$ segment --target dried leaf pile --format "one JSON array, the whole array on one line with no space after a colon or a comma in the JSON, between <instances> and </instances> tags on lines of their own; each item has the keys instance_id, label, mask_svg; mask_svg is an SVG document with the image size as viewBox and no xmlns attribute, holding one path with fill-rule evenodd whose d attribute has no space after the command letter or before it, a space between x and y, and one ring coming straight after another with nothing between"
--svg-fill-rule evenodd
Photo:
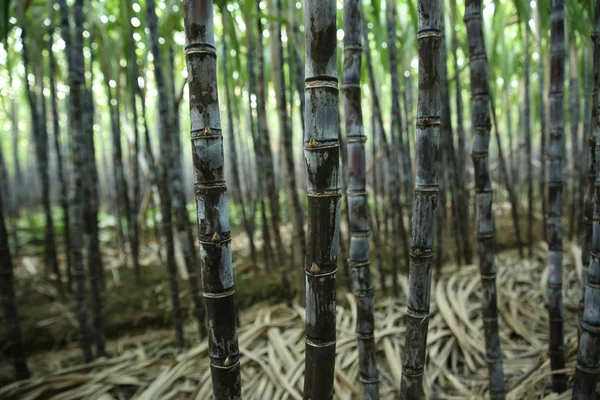
<instances>
[{"instance_id":1,"label":"dried leaf pile","mask_svg":"<svg viewBox=\"0 0 600 400\"><path fill-rule=\"evenodd\" d=\"M206 340L187 352L173 356L174 349L155 345L126 351L118 357L58 370L49 375L13 384L0 390L0 398L21 399L139 399L210 399L211 388ZM432 286L432 304L428 340L428 361L425 373L426 390L429 397L439 399L485 399L487 387L487 374L480 308L480 279L476 265L461 268L447 267ZM503 253L497 258L500 325L506 384L509 399L568 399L571 394L555 395L550 393L551 373L547 357L548 319L546 307L546 270L543 260L544 251L534 260L518 261L514 253ZM298 306L258 306L242 314L242 326L239 331L244 399L302 399L304 359L304 344L303 309ZM402 319L406 310L407 277L400 278L401 294L399 299L379 298L376 304L376 338L380 379L380 391L382 399L395 399L401 375L401 361L405 329ZM356 342L354 336L356 303L351 295L339 299L337 365L335 380L336 399L360 399ZM579 293L580 250L573 246L570 257L565 257L564 296L566 309L565 322L565 349L568 362L566 372L571 378L574 371L577 343L577 305Z\"/></svg>"}]
</instances>

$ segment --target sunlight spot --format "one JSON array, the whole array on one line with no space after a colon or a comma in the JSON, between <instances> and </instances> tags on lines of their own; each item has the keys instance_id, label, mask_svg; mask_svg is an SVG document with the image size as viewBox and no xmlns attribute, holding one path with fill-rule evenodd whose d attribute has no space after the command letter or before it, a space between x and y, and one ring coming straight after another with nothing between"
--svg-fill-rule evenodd
<instances>
[{"instance_id":1,"label":"sunlight spot","mask_svg":"<svg viewBox=\"0 0 600 400\"><path fill-rule=\"evenodd\" d=\"M498 77L497 80L497 84L499 85L503 85L504 83L504 81L502 77Z\"/></svg>"},{"instance_id":2,"label":"sunlight spot","mask_svg":"<svg viewBox=\"0 0 600 400\"><path fill-rule=\"evenodd\" d=\"M136 41L140 41L141 39L141 35L139 33L135 32L133 35L134 40Z\"/></svg>"},{"instance_id":3,"label":"sunlight spot","mask_svg":"<svg viewBox=\"0 0 600 400\"><path fill-rule=\"evenodd\" d=\"M260 9L262 10L266 9L267 6L265 2L261 1L259 4Z\"/></svg>"},{"instance_id":4,"label":"sunlight spot","mask_svg":"<svg viewBox=\"0 0 600 400\"><path fill-rule=\"evenodd\" d=\"M408 70L404 72L404 76L407 78L411 76L409 75L411 75L409 71Z\"/></svg>"},{"instance_id":5,"label":"sunlight spot","mask_svg":"<svg viewBox=\"0 0 600 400\"><path fill-rule=\"evenodd\" d=\"M112 23L116 22L116 17L114 15L110 15L109 18L110 22L114 22Z\"/></svg>"},{"instance_id":6,"label":"sunlight spot","mask_svg":"<svg viewBox=\"0 0 600 400\"><path fill-rule=\"evenodd\" d=\"M411 66L413 69L417 69L419 65L419 61L418 58L414 58L411 62Z\"/></svg>"},{"instance_id":7,"label":"sunlight spot","mask_svg":"<svg viewBox=\"0 0 600 400\"><path fill-rule=\"evenodd\" d=\"M102 15L101 14L100 19L103 24L106 24L108 21L108 17L106 15Z\"/></svg>"},{"instance_id":8,"label":"sunlight spot","mask_svg":"<svg viewBox=\"0 0 600 400\"><path fill-rule=\"evenodd\" d=\"M133 17L132 16L131 21L132 26L137 27L139 27L141 25L140 21L137 17Z\"/></svg>"},{"instance_id":9,"label":"sunlight spot","mask_svg":"<svg viewBox=\"0 0 600 400\"><path fill-rule=\"evenodd\" d=\"M109 86L112 88L115 88L116 87L116 83L115 81L111 79L109 82Z\"/></svg>"},{"instance_id":10,"label":"sunlight spot","mask_svg":"<svg viewBox=\"0 0 600 400\"><path fill-rule=\"evenodd\" d=\"M516 88L518 85L518 81L516 80L512 80L511 83L511 87Z\"/></svg>"},{"instance_id":11,"label":"sunlight spot","mask_svg":"<svg viewBox=\"0 0 600 400\"><path fill-rule=\"evenodd\" d=\"M538 52L534 52L532 55L533 60L538 60L539 58L539 54Z\"/></svg>"},{"instance_id":12,"label":"sunlight spot","mask_svg":"<svg viewBox=\"0 0 600 400\"><path fill-rule=\"evenodd\" d=\"M164 45L166 42L164 38L160 37L159 38L159 43L162 45Z\"/></svg>"},{"instance_id":13,"label":"sunlight spot","mask_svg":"<svg viewBox=\"0 0 600 400\"><path fill-rule=\"evenodd\" d=\"M232 75L234 80L237 80L239 78L239 74L238 71L234 71Z\"/></svg>"},{"instance_id":14,"label":"sunlight spot","mask_svg":"<svg viewBox=\"0 0 600 400\"><path fill-rule=\"evenodd\" d=\"M381 45L381 46L383 49L387 49L387 44L386 42L382 42Z\"/></svg>"},{"instance_id":15,"label":"sunlight spot","mask_svg":"<svg viewBox=\"0 0 600 400\"><path fill-rule=\"evenodd\" d=\"M301 9L302 5L300 2L296 2L296 9Z\"/></svg>"},{"instance_id":16,"label":"sunlight spot","mask_svg":"<svg viewBox=\"0 0 600 400\"><path fill-rule=\"evenodd\" d=\"M337 37L338 41L339 41L343 40L344 36L344 31L342 29L338 29L337 33Z\"/></svg>"},{"instance_id":17,"label":"sunlight spot","mask_svg":"<svg viewBox=\"0 0 600 400\"><path fill-rule=\"evenodd\" d=\"M137 3L133 3L132 5L132 9L137 13L141 11L141 8L139 4Z\"/></svg>"}]
</instances>

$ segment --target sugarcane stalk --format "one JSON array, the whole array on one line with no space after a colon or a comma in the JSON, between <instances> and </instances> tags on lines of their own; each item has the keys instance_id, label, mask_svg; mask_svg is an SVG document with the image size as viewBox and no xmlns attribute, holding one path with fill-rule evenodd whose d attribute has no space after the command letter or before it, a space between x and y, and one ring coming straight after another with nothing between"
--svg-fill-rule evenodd
<instances>
[{"instance_id":1,"label":"sugarcane stalk","mask_svg":"<svg viewBox=\"0 0 600 400\"><path fill-rule=\"evenodd\" d=\"M369 257L369 246L370 238L368 205L366 187L366 137L363 124L360 81L362 58L362 12L360 0L344 0L344 58L342 86L347 144L349 178L346 196L348 203L350 241L349 264L352 272L353 290L357 304L357 317L356 336L358 344L359 370L359 378L362 384L362 398L366 400L379 399L378 388L378 378L374 337L374 288L371 276Z\"/></svg>"},{"instance_id":2,"label":"sugarcane stalk","mask_svg":"<svg viewBox=\"0 0 600 400\"><path fill-rule=\"evenodd\" d=\"M417 37L419 62L416 134L416 176L414 192L414 205L412 229L412 242L410 252L409 289L406 323L407 327L404 351L402 358L402 380L400 390L400 399L424 399L423 382L429 314L436 212L439 193L438 173L439 163L440 105L439 71L440 65L440 50L442 35L440 27L441 11L441 2L437 0L418 0L419 20Z\"/></svg>"},{"instance_id":3,"label":"sugarcane stalk","mask_svg":"<svg viewBox=\"0 0 600 400\"><path fill-rule=\"evenodd\" d=\"M333 389L336 343L336 280L340 222L341 194L339 179L338 98L336 20L336 0L308 0L305 4L306 58L305 71L305 97L306 111L305 115L304 154L306 163L308 207L307 250L305 259L306 293L306 337L304 398L314 400L329 400L333 398Z\"/></svg>"},{"instance_id":4,"label":"sugarcane stalk","mask_svg":"<svg viewBox=\"0 0 600 400\"><path fill-rule=\"evenodd\" d=\"M198 230L202 270L203 293L207 315L210 366L213 385L213 398L217 400L241 399L240 367L235 306L235 290L231 251L231 233L228 210L227 188L224 175L223 135L220 117L217 84L217 58L214 33L213 1L184 0L184 24L187 42L185 47L190 98L190 113L192 152L194 167Z\"/></svg>"},{"instance_id":5,"label":"sugarcane stalk","mask_svg":"<svg viewBox=\"0 0 600 400\"><path fill-rule=\"evenodd\" d=\"M488 65L483 34L481 0L467 0L464 20L466 24L470 62L471 104L472 126L474 137L472 151L472 160L474 165L477 221L477 234L480 272L483 292L482 299L482 315L486 348L486 359L488 366L489 392L492 399L503 399L505 395L501 347L498 332L498 323L495 252L494 220L492 210L492 183L489 162L489 146L491 133L490 96Z\"/></svg>"}]
</instances>

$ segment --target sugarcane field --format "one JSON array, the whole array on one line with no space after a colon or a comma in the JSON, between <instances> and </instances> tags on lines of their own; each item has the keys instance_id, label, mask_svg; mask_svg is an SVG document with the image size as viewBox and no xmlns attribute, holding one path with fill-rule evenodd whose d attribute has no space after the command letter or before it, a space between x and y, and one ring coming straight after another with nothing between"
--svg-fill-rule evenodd
<instances>
[{"instance_id":1,"label":"sugarcane field","mask_svg":"<svg viewBox=\"0 0 600 400\"><path fill-rule=\"evenodd\" d=\"M249 400L600 399L600 0L0 0L0 400Z\"/></svg>"}]
</instances>

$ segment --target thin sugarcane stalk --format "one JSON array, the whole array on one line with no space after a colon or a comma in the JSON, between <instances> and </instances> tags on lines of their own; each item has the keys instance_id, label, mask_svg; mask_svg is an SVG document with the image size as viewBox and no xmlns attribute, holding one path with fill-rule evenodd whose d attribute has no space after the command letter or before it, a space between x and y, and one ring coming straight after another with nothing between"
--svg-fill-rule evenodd
<instances>
[{"instance_id":1,"label":"thin sugarcane stalk","mask_svg":"<svg viewBox=\"0 0 600 400\"><path fill-rule=\"evenodd\" d=\"M505 395L503 376L502 356L498 331L498 321L496 279L494 221L492 210L492 184L489 166L489 147L491 126L489 77L482 22L481 0L467 0L464 20L466 25L470 60L471 103L472 126L474 137L472 152L472 157L475 173L475 181L477 220L477 231L479 254L479 267L481 276L483 293L482 298L482 315L486 347L486 357L488 365L489 386L490 398L495 399L503 399Z\"/></svg>"},{"instance_id":2,"label":"thin sugarcane stalk","mask_svg":"<svg viewBox=\"0 0 600 400\"><path fill-rule=\"evenodd\" d=\"M72 190L71 205L72 225L71 230L73 273L76 286L76 298L77 316L79 324L79 338L84 361L88 362L92 360L92 354L90 332L88 323L89 319L86 302L86 291L83 252L83 196L84 178L83 173L85 140L83 131L82 108L82 85L84 81L83 34L83 0L76 0L73 8L75 26L72 44L67 42L66 51L69 67L70 105L71 151L73 167L71 172ZM68 29L68 11L66 0L59 0L63 38L70 37L70 33Z\"/></svg>"},{"instance_id":3,"label":"thin sugarcane stalk","mask_svg":"<svg viewBox=\"0 0 600 400\"><path fill-rule=\"evenodd\" d=\"M67 286L67 291L72 292L71 272L72 270L70 252L71 245L70 242L70 219L68 199L68 188L64 170L63 152L61 148L60 133L60 123L58 115L58 107L55 77L55 68L56 64L53 50L53 42L54 26L49 24L48 29L49 40L48 43L50 87L54 143L57 160L60 200L62 211L64 235L64 240L67 276L68 277ZM50 6L48 10L54 10Z\"/></svg>"},{"instance_id":4,"label":"thin sugarcane stalk","mask_svg":"<svg viewBox=\"0 0 600 400\"><path fill-rule=\"evenodd\" d=\"M390 182L390 199L391 207L394 211L392 218L392 261L392 276L393 292L395 296L399 296L398 279L400 250L398 247L398 237L405 238L404 218L400 195L401 169L398 161L398 157L407 157L403 151L401 129L402 125L401 121L399 101L396 44L396 20L397 16L395 0L388 0L386 8L387 27L388 35L388 51L390 62L392 69L391 77L392 85L392 119L390 132L392 143L389 159L389 167L391 171ZM405 260L409 264L408 240L403 240ZM410 191L409 186L405 186L408 200ZM406 173L405 169L401 172ZM410 211L412 214L412 205Z\"/></svg>"},{"instance_id":5,"label":"thin sugarcane stalk","mask_svg":"<svg viewBox=\"0 0 600 400\"><path fill-rule=\"evenodd\" d=\"M585 150L588 144L589 138L593 136L591 128L591 113L590 109L591 97L592 75L592 64L593 52L585 51L584 58L584 85L583 94L584 98L583 107L583 130L581 146L582 148L582 156L580 160L580 191L578 207L581 213L579 223L577 230L580 233L584 232L584 238L587 233L586 229L587 203L589 198L590 204L593 200L593 191L588 196L589 187L587 183L589 175L589 164L592 160L588 157L591 152ZM589 217L592 217L593 210L590 210ZM591 229L590 231L590 241L591 239ZM582 286L586 285L584 281ZM582 296L581 301L584 301ZM593 180L591 184L593 187Z\"/></svg>"},{"instance_id":6,"label":"thin sugarcane stalk","mask_svg":"<svg viewBox=\"0 0 600 400\"><path fill-rule=\"evenodd\" d=\"M348 200L345 194L348 186L348 178L347 174L348 158L347 150L341 130L341 117L338 113L338 138L340 149L340 172L341 184L342 206L341 212L343 221L349 229L350 225ZM349 247L349 242L341 228L340 229L339 240L340 254L343 271L343 282L348 292L352 292L352 280L350 270L348 247Z\"/></svg>"},{"instance_id":7,"label":"thin sugarcane stalk","mask_svg":"<svg viewBox=\"0 0 600 400\"><path fill-rule=\"evenodd\" d=\"M362 36L361 29L362 12L360 0L344 0L344 56L342 89L344 100L344 109L347 144L349 179L346 196L348 202L350 243L349 263L352 271L353 283L353 290L357 303L357 317L356 336L358 344L359 368L359 378L362 384L362 398L366 400L379 400L378 381L374 335L374 288L371 276L369 257L369 208L366 189L366 138L363 125L360 82L362 58Z\"/></svg>"},{"instance_id":8,"label":"thin sugarcane stalk","mask_svg":"<svg viewBox=\"0 0 600 400\"><path fill-rule=\"evenodd\" d=\"M549 268L548 281L548 306L550 325L549 351L552 371L559 370L565 368L563 316L564 312L562 299L563 255L562 212L563 204L563 160L565 151L564 144L564 115L563 106L565 47L564 26L564 0L552 0L550 50L551 54L550 93L549 97L550 107L550 122L548 144L546 149L548 212L546 228L548 243L548 264ZM566 390L567 377L565 373L552 375L552 388L554 392L562 393Z\"/></svg>"},{"instance_id":9,"label":"thin sugarcane stalk","mask_svg":"<svg viewBox=\"0 0 600 400\"><path fill-rule=\"evenodd\" d=\"M161 154L160 176L158 178L162 217L162 227L163 235L166 239L167 253L167 267L171 297L177 345L182 348L185 344L182 320L182 314L179 296L179 287L174 250L174 240L172 226L172 205L169 187L169 176L173 161L172 140L169 136L170 124L168 100L165 78L162 65L154 0L147 0L147 20L151 38L154 64L155 79L159 94L159 104L160 124L159 131Z\"/></svg>"},{"instance_id":10,"label":"thin sugarcane stalk","mask_svg":"<svg viewBox=\"0 0 600 400\"><path fill-rule=\"evenodd\" d=\"M297 187L294 164L293 149L293 135L287 111L287 106L284 73L283 47L280 39L281 35L281 23L274 21L271 30L273 34L273 40L270 41L271 45L272 60L273 80L276 96L276 105L279 122L280 134L283 146L284 166L289 203L293 228L293 253L303 255L297 258L298 262L293 264L296 271L301 271L302 259L306 251L306 242L304 228L304 218ZM298 278L298 274L293 275L296 284L291 286L297 289L301 297L305 293L304 282L304 277ZM281 0L277 0L276 2L272 2L272 14L282 19L282 9ZM292 59L292 54L288 56Z\"/></svg>"},{"instance_id":11,"label":"thin sugarcane stalk","mask_svg":"<svg viewBox=\"0 0 600 400\"><path fill-rule=\"evenodd\" d=\"M252 262L255 266L258 265L256 251L256 247L254 242L253 227L252 217L248 215L246 202L244 198L244 194L241 190L241 185L240 174L238 165L237 148L235 142L231 95L228 80L224 79L227 109L228 129L228 138L230 142L231 150L232 173L234 186L239 188L238 194L239 194L238 200L241 208L244 227L248 236ZM222 41L223 43L223 59L222 66L225 77L228 77L227 48L226 35L223 35ZM226 22L226 12L222 10L223 25L225 26ZM250 128L253 132L253 127ZM250 113L252 112L250 107Z\"/></svg>"},{"instance_id":12,"label":"thin sugarcane stalk","mask_svg":"<svg viewBox=\"0 0 600 400\"><path fill-rule=\"evenodd\" d=\"M137 62L137 58L135 52L135 43L133 39L133 27L130 16L131 12L127 2L121 3L123 16L125 17L125 29L128 39L126 42L127 64L127 76L131 86L128 95L133 118L132 122L134 134L134 146L132 158L133 174L133 197L131 205L131 211L129 228L131 232L131 255L133 262L136 281L139 285L141 277L141 270L139 260L139 245L140 217L139 213L140 201L140 169L139 160L140 138L136 97L136 92L133 88L138 85L137 81L138 77Z\"/></svg>"},{"instance_id":13,"label":"thin sugarcane stalk","mask_svg":"<svg viewBox=\"0 0 600 400\"><path fill-rule=\"evenodd\" d=\"M534 219L533 178L533 167L532 162L533 153L531 133L531 111L530 107L531 103L530 76L530 30L528 20L524 25L525 34L524 63L524 105L523 116L526 152L527 176L527 219L528 223L527 228L528 257L533 257L533 235Z\"/></svg>"},{"instance_id":14,"label":"thin sugarcane stalk","mask_svg":"<svg viewBox=\"0 0 600 400\"><path fill-rule=\"evenodd\" d=\"M587 175L586 198L584 213L584 234L582 246L582 253L581 257L582 263L582 271L580 279L579 318L580 325L582 321L585 300L586 285L590 262L590 254L592 242L593 229L594 195L594 182L596 178L596 137L590 136L588 140L588 162Z\"/></svg>"},{"instance_id":15,"label":"thin sugarcane stalk","mask_svg":"<svg viewBox=\"0 0 600 400\"><path fill-rule=\"evenodd\" d=\"M94 115L95 111L93 97L91 88L93 84L93 69L94 53L92 49L93 37L91 33L88 38L88 47L90 51L89 65L90 77L90 85L84 89L84 111L83 116L84 120L86 145L85 159L88 179L86 179L84 193L84 217L86 238L88 251L87 258L90 286L92 317L92 324L94 328L94 338L96 349L96 357L105 356L105 346L103 334L101 289L104 281L103 267L99 239L98 213L99 209L98 172L96 167L94 139ZM90 9L88 2L86 9Z\"/></svg>"},{"instance_id":16,"label":"thin sugarcane stalk","mask_svg":"<svg viewBox=\"0 0 600 400\"><path fill-rule=\"evenodd\" d=\"M175 93L171 92L169 104L171 109L170 127L172 133L170 137L171 141L173 162L171 163L170 182L170 188L172 195L172 201L175 217L177 234L182 248L186 270L188 274L188 281L193 302L193 313L197 323L199 335L201 339L205 337L207 333L205 324L206 314L199 284L197 271L199 263L194 242L194 237L186 206L186 200L184 191L183 170L181 159L182 150L180 136L179 102L175 99ZM174 83L174 53L172 43L169 47L170 80ZM172 83L171 88L175 88Z\"/></svg>"},{"instance_id":17,"label":"thin sugarcane stalk","mask_svg":"<svg viewBox=\"0 0 600 400\"><path fill-rule=\"evenodd\" d=\"M451 196L451 214L452 226L455 243L455 257L457 265L461 265L464 252L464 239L461 233L461 226L463 222L463 217L468 220L468 217L462 215L461 209L466 202L462 197L461 182L459 176L459 170L454 143L454 135L451 117L451 109L449 93L449 83L447 73L447 56L445 31L444 27L445 23L445 11L442 5L442 11L440 23L440 27L442 34L442 44L440 47L440 100L441 104L440 113L441 120L440 129L440 143L442 154L446 159L447 168L445 170L448 176L447 182ZM443 246L441 239L437 244Z\"/></svg>"},{"instance_id":18,"label":"thin sugarcane stalk","mask_svg":"<svg viewBox=\"0 0 600 400\"><path fill-rule=\"evenodd\" d=\"M579 74L577 48L575 37L572 37L569 43L570 60L569 69L569 111L571 138L571 162L572 166L571 193L570 217L569 226L569 236L572 241L575 235L576 223L580 220L582 209L577 206L581 197L579 194L582 187L580 187L580 153L579 147L580 143L579 134L579 111L580 107L579 98L579 87L578 78Z\"/></svg>"},{"instance_id":19,"label":"thin sugarcane stalk","mask_svg":"<svg viewBox=\"0 0 600 400\"><path fill-rule=\"evenodd\" d=\"M279 193L277 187L273 158L270 141L270 131L268 126L266 108L266 88L264 63L263 26L261 21L262 13L260 6L260 0L256 0L256 9L260 16L257 20L257 30L259 33L257 40L257 68L258 72L257 77L257 112L258 116L257 123L259 134L262 138L264 175L265 179L269 202L270 218L271 229L274 236L277 261L282 281L282 285L287 298L288 304L291 305L293 294L289 280L288 273L288 264L286 260L285 251L280 231Z\"/></svg>"},{"instance_id":20,"label":"thin sugarcane stalk","mask_svg":"<svg viewBox=\"0 0 600 400\"><path fill-rule=\"evenodd\" d=\"M6 326L7 340L13 360L17 380L27 379L30 377L20 325L13 283L13 271L12 258L10 253L8 233L3 209L4 203L2 191L0 191L0 296L4 313L4 325ZM5 174L0 174L0 188L4 189L4 185L8 183L5 179ZM0 147L0 156L3 160L2 151Z\"/></svg>"},{"instance_id":21,"label":"thin sugarcane stalk","mask_svg":"<svg viewBox=\"0 0 600 400\"><path fill-rule=\"evenodd\" d=\"M464 257L464 261L468 266L472 261L472 250L470 242L470 225L469 202L469 193L465 186L466 174L466 162L467 158L465 133L463 115L463 110L462 93L460 75L461 70L458 65L458 54L457 56L458 44L456 29L451 29L451 44L453 57L452 57L454 73L456 106L457 136L457 170L456 175L461 204L457 211L459 215ZM450 0L450 20L452 28L456 26L457 13L456 8L456 0Z\"/></svg>"},{"instance_id":22,"label":"thin sugarcane stalk","mask_svg":"<svg viewBox=\"0 0 600 400\"><path fill-rule=\"evenodd\" d=\"M306 287L306 339L304 397L314 400L328 400L333 398L336 340L336 280L340 222L341 196L339 179L338 98L336 22L336 0L308 0L305 4L306 55L305 74L305 98L306 110L305 119L304 154L306 163L308 207L307 250L305 261Z\"/></svg>"},{"instance_id":23,"label":"thin sugarcane stalk","mask_svg":"<svg viewBox=\"0 0 600 400\"><path fill-rule=\"evenodd\" d=\"M541 13L540 0L536 0L537 17L536 24L538 28L537 37L537 45L539 57L538 60L538 100L540 127L540 144L541 154L545 154L546 148L547 131L546 122L546 114L545 77L544 58L543 54L542 37L543 31L541 27ZM541 174L539 184L539 190L540 194L546 194L546 182L547 168L545 160L541 159ZM542 209L544 240L548 241L546 228L547 224L548 205L545 195L541 196Z\"/></svg>"},{"instance_id":24,"label":"thin sugarcane stalk","mask_svg":"<svg viewBox=\"0 0 600 400\"><path fill-rule=\"evenodd\" d=\"M440 48L442 35L440 27L440 21L442 13L440 0L418 0L419 20L417 37L419 62L417 115L416 128L416 157L415 206L413 214L413 228L410 254L411 258L409 273L409 290L406 320L407 327L404 351L400 395L400 399L424 399L424 394L422 385L426 353L426 344L429 321L430 299L436 211L439 193L438 173L439 161L440 109L439 71L440 65Z\"/></svg>"},{"instance_id":25,"label":"thin sugarcane stalk","mask_svg":"<svg viewBox=\"0 0 600 400\"><path fill-rule=\"evenodd\" d=\"M219 108L217 84L217 59L214 34L213 4L211 0L204 1L184 0L184 15L187 44L185 48L189 83L192 150L195 173L195 184L199 243L201 247L202 280L209 330L209 353L214 399L220 400L241 399L241 388L239 354L235 313L235 290L231 256L231 234L228 211L227 189L224 174L223 140Z\"/></svg>"},{"instance_id":26,"label":"thin sugarcane stalk","mask_svg":"<svg viewBox=\"0 0 600 400\"><path fill-rule=\"evenodd\" d=\"M42 197L42 201L45 219L44 257L47 270L55 274L56 278L56 287L60 298L64 298L64 294L61 275L57 257L53 221L51 209L50 186L48 164L48 135L46 123L45 106L45 97L43 94L43 73L44 63L39 63L35 69L36 83L40 89L37 100L41 107L36 104L36 99L28 79L25 79L25 86L28 102L31 112L31 118L32 138L34 143L36 158L36 164L41 185ZM21 54L22 54L25 77L28 77L29 65L29 57L26 36L27 29L24 14L24 4L20 9L22 16L21 38L22 46ZM42 73L38 73L41 69Z\"/></svg>"},{"instance_id":27,"label":"thin sugarcane stalk","mask_svg":"<svg viewBox=\"0 0 600 400\"><path fill-rule=\"evenodd\" d=\"M395 1L388 0L386 4L386 9L388 44L388 52L391 71L391 75L392 97L391 101L392 109L392 117L390 134L392 140L393 154L392 159L396 165L391 167L395 170L395 176L399 184L401 178L403 183L406 200L406 205L409 212L409 228L411 218L413 197L412 188L412 170L409 153L403 139L403 126L400 105L400 87L398 71L397 52L397 33L396 31L397 9ZM397 157L402 159L398 164ZM400 192L399 186L396 191Z\"/></svg>"}]
</instances>

